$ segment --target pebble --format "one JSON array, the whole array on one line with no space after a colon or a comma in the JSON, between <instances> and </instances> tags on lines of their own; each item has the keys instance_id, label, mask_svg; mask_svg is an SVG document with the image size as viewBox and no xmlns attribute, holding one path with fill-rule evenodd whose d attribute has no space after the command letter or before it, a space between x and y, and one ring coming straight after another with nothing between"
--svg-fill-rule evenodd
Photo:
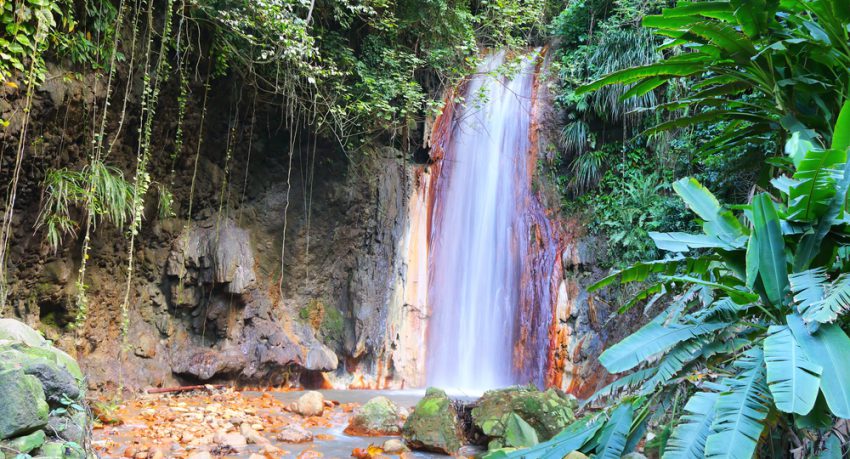
<instances>
[{"instance_id":1,"label":"pebble","mask_svg":"<svg viewBox=\"0 0 850 459\"><path fill-rule=\"evenodd\" d=\"M188 456L188 459L213 459L213 457L210 453L206 451L201 451L203 452L198 452Z\"/></svg>"},{"instance_id":2,"label":"pebble","mask_svg":"<svg viewBox=\"0 0 850 459\"><path fill-rule=\"evenodd\" d=\"M215 435L213 442L217 444L224 446L229 446L235 449L243 448L243 447L247 446L247 440L242 434L234 432L230 433L224 433L220 432Z\"/></svg>"}]
</instances>

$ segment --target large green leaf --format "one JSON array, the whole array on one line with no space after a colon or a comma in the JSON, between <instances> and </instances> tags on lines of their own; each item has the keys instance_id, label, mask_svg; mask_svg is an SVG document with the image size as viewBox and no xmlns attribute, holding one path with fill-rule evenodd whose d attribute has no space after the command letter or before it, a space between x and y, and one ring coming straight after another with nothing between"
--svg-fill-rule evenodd
<instances>
[{"instance_id":1,"label":"large green leaf","mask_svg":"<svg viewBox=\"0 0 850 459\"><path fill-rule=\"evenodd\" d=\"M821 382L821 389L832 413L841 418L850 418L850 358L850 339L837 325L831 324L821 325L816 332L810 333L800 315L792 314L785 317L796 340L810 360L822 367Z\"/></svg>"},{"instance_id":2,"label":"large green leaf","mask_svg":"<svg viewBox=\"0 0 850 459\"><path fill-rule=\"evenodd\" d=\"M743 357L734 363L739 372L736 377L723 379L722 383L726 389L718 395L715 407L715 417L713 421L710 434L705 443L705 458L717 458L748 459L752 458L764 427L764 421L770 409L770 396L765 379L765 370L762 353L757 347L747 351Z\"/></svg>"},{"instance_id":3,"label":"large green leaf","mask_svg":"<svg viewBox=\"0 0 850 459\"><path fill-rule=\"evenodd\" d=\"M663 62L644 66L631 68L616 72L610 74L586 85L580 87L576 90L576 94L580 95L594 91L608 85L617 84L629 84L645 78L658 77L682 77L701 73L706 70L704 63L698 62Z\"/></svg>"},{"instance_id":4,"label":"large green leaf","mask_svg":"<svg viewBox=\"0 0 850 459\"><path fill-rule=\"evenodd\" d=\"M669 259L646 262L638 262L624 269L614 272L591 285L587 288L589 292L593 292L599 289L615 283L623 284L633 282L644 282L651 274L662 274L671 275L681 271L685 273L700 275L704 273L712 261L716 261L718 258L712 255L696 257L686 257L682 255Z\"/></svg>"},{"instance_id":5,"label":"large green leaf","mask_svg":"<svg viewBox=\"0 0 850 459\"><path fill-rule=\"evenodd\" d=\"M774 325L769 328L768 335L764 342L764 356L766 367L767 382L777 408L784 412L803 415L810 412L816 401L820 385L820 375L823 369L818 365L810 361L795 339L789 328L785 326Z\"/></svg>"},{"instance_id":6,"label":"large green leaf","mask_svg":"<svg viewBox=\"0 0 850 459\"><path fill-rule=\"evenodd\" d=\"M836 191L826 211L819 219L814 231L803 236L798 245L794 258L794 271L800 271L807 269L812 261L820 251L824 239L834 225L838 223L840 214L842 214L848 189L850 186L850 160L844 164L843 175L836 188Z\"/></svg>"},{"instance_id":7,"label":"large green leaf","mask_svg":"<svg viewBox=\"0 0 850 459\"><path fill-rule=\"evenodd\" d=\"M634 406L629 403L624 403L615 408L600 434L597 447L595 448L596 458L601 459L619 459L624 454L630 428L632 423L634 412Z\"/></svg>"},{"instance_id":8,"label":"large green leaf","mask_svg":"<svg viewBox=\"0 0 850 459\"><path fill-rule=\"evenodd\" d=\"M836 320L838 316L850 309L850 276L846 273L840 275L831 283L824 268L817 268L794 274L789 277L796 307L805 322L831 323Z\"/></svg>"},{"instance_id":9,"label":"large green leaf","mask_svg":"<svg viewBox=\"0 0 850 459\"><path fill-rule=\"evenodd\" d=\"M678 344L667 353L663 357L658 364L653 375L643 385L641 394L646 395L654 391L657 387L670 381L687 365L702 355L702 350L705 343L705 337L701 337L693 340L689 340Z\"/></svg>"},{"instance_id":10,"label":"large green leaf","mask_svg":"<svg viewBox=\"0 0 850 459\"><path fill-rule=\"evenodd\" d=\"M660 233L662 232L648 232L649 235L660 250L675 252L686 252L691 249L712 248L717 248L725 250L734 250L743 248L746 242L746 237L741 237L733 241L727 241L716 236L700 234L693 234L678 232Z\"/></svg>"},{"instance_id":11,"label":"large green leaf","mask_svg":"<svg viewBox=\"0 0 850 459\"><path fill-rule=\"evenodd\" d=\"M850 100L847 100L843 105L836 122L834 129L831 147L832 149L846 152L850 146ZM841 0L846 5L850 5L850 2L845 2Z\"/></svg>"},{"instance_id":12,"label":"large green leaf","mask_svg":"<svg viewBox=\"0 0 850 459\"><path fill-rule=\"evenodd\" d=\"M715 236L727 241L734 241L745 234L744 228L735 216L728 210L723 208L712 193L695 179L687 177L674 182L673 187L677 194L681 197L688 207L704 221L703 226L705 233L710 236Z\"/></svg>"},{"instance_id":13,"label":"large green leaf","mask_svg":"<svg viewBox=\"0 0 850 459\"><path fill-rule=\"evenodd\" d=\"M708 323L686 324L673 323L668 325L663 324L665 317L661 315L634 333L605 351L599 357L600 362L610 373L619 373L633 368L656 354L666 351L677 344L688 339L716 331L729 326L725 323Z\"/></svg>"},{"instance_id":14,"label":"large green leaf","mask_svg":"<svg viewBox=\"0 0 850 459\"><path fill-rule=\"evenodd\" d=\"M757 37L767 31L772 16L775 12L778 1L774 0L770 1L764 0L730 0L735 10L734 14L740 25L742 30L748 37L753 38Z\"/></svg>"},{"instance_id":15,"label":"large green leaf","mask_svg":"<svg viewBox=\"0 0 850 459\"><path fill-rule=\"evenodd\" d=\"M718 394L711 392L698 392L693 394L686 404L684 409L687 413L673 431L663 455L663 459L702 459L705 455L705 444L711 429L715 413L715 407Z\"/></svg>"},{"instance_id":16,"label":"large green leaf","mask_svg":"<svg viewBox=\"0 0 850 459\"><path fill-rule=\"evenodd\" d=\"M605 423L601 416L587 416L575 422L548 441L531 448L516 451L504 450L493 451L484 455L482 459L561 459L569 453L580 449L600 430Z\"/></svg>"},{"instance_id":17,"label":"large green leaf","mask_svg":"<svg viewBox=\"0 0 850 459\"><path fill-rule=\"evenodd\" d=\"M788 278L784 239L776 210L769 196L765 192L754 197L752 206L753 222L753 232L756 236L755 244L759 260L759 275L764 286L767 297L771 303L778 306L784 304L786 292L788 291Z\"/></svg>"},{"instance_id":18,"label":"large green leaf","mask_svg":"<svg viewBox=\"0 0 850 459\"><path fill-rule=\"evenodd\" d=\"M515 413L511 411L505 423L505 442L508 447L530 447L538 444L539 440L535 429Z\"/></svg>"},{"instance_id":19,"label":"large green leaf","mask_svg":"<svg viewBox=\"0 0 850 459\"><path fill-rule=\"evenodd\" d=\"M798 221L811 221L823 215L827 210L830 202L836 191L836 182L842 178L842 169L847 157L846 151L834 150L809 150L799 163L797 172L793 176L796 183L790 187L789 194L788 219Z\"/></svg>"}]
</instances>

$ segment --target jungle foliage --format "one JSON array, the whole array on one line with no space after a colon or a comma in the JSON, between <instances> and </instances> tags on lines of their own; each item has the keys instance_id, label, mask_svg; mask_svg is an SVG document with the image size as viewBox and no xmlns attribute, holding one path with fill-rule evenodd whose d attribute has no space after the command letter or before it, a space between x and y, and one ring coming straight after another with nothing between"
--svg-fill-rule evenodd
<instances>
[{"instance_id":1,"label":"jungle foliage","mask_svg":"<svg viewBox=\"0 0 850 459\"><path fill-rule=\"evenodd\" d=\"M643 25L665 40L666 58L656 63L619 70L577 90L578 95L613 85L627 86L620 98L639 97L680 81L687 82L679 98L651 109L675 110L678 114L650 129L650 134L697 123L729 122L700 150L734 152L755 143L768 149L779 139L784 148L766 158L759 183L746 203L726 207L694 177L676 180L672 188L698 219L702 233L651 232L652 239L667 258L632 265L596 283L591 290L617 283L644 282L644 290L619 310L620 314L639 304L666 306L652 321L602 354L599 361L612 373L627 373L583 403L591 407L606 399L610 408L589 414L552 440L520 453L495 453L491 457L559 457L573 450L614 458L634 450L640 440L652 432L646 448L665 458L822 457L842 457L842 432L850 413L850 365L845 357L850 350L846 312L850 309L850 243L850 216L846 204L850 181L850 106L848 84L850 6L839 0L781 1L734 1L684 2L643 19Z\"/></svg>"}]
</instances>

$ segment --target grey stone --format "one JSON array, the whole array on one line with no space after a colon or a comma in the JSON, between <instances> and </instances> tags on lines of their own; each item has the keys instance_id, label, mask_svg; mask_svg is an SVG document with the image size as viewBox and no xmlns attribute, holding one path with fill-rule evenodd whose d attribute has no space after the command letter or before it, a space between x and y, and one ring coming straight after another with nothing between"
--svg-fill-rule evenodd
<instances>
[{"instance_id":1,"label":"grey stone","mask_svg":"<svg viewBox=\"0 0 850 459\"><path fill-rule=\"evenodd\" d=\"M41 384L37 378L25 374L21 369L6 369L0 371L0 400L4 401L0 405L0 439L7 439L37 430L47 425L48 412L49 408L44 396Z\"/></svg>"}]
</instances>

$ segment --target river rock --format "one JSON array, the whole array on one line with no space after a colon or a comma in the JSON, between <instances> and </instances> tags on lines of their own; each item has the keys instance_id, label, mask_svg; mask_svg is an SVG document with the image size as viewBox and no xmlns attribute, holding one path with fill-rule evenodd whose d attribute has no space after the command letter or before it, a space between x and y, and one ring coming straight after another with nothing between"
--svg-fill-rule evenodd
<instances>
[{"instance_id":1,"label":"river rock","mask_svg":"<svg viewBox=\"0 0 850 459\"><path fill-rule=\"evenodd\" d=\"M276 438L280 441L287 443L302 443L311 442L313 439L313 434L296 423L291 423L283 428Z\"/></svg>"},{"instance_id":2,"label":"river rock","mask_svg":"<svg viewBox=\"0 0 850 459\"><path fill-rule=\"evenodd\" d=\"M552 389L542 392L532 386L527 387L515 387L489 391L485 393L472 410L473 423L488 437L490 449L505 446L531 446L527 444L514 444L518 443L528 443L531 439L529 433L524 431L524 423L534 429L538 441L546 441L561 431L575 419L573 412L574 401L570 397ZM508 433L511 438L507 441Z\"/></svg>"},{"instance_id":3,"label":"river rock","mask_svg":"<svg viewBox=\"0 0 850 459\"><path fill-rule=\"evenodd\" d=\"M5 367L0 363L0 413L0 439L7 439L32 432L43 427L47 424L49 408L45 398L41 383L33 376L25 374L22 370L13 368Z\"/></svg>"},{"instance_id":4,"label":"river rock","mask_svg":"<svg viewBox=\"0 0 850 459\"><path fill-rule=\"evenodd\" d=\"M257 432L250 424L246 423L242 423L240 426L240 432L246 439L248 443L252 444L265 445L271 442L266 438Z\"/></svg>"},{"instance_id":5,"label":"river rock","mask_svg":"<svg viewBox=\"0 0 850 459\"><path fill-rule=\"evenodd\" d=\"M356 410L347 427L344 432L349 435L366 436L376 436L399 435L401 432L401 417L398 407L391 401L383 396L379 396L372 399Z\"/></svg>"},{"instance_id":6,"label":"river rock","mask_svg":"<svg viewBox=\"0 0 850 459\"><path fill-rule=\"evenodd\" d=\"M291 407L291 410L303 416L321 416L324 409L324 397L320 392L314 391L308 391L299 398Z\"/></svg>"},{"instance_id":7,"label":"river rock","mask_svg":"<svg viewBox=\"0 0 850 459\"><path fill-rule=\"evenodd\" d=\"M416 406L413 412L407 419L402 430L405 441L411 448L435 452L443 454L454 454L462 447L464 439L463 432L456 408L443 390L430 387L426 392L425 396Z\"/></svg>"},{"instance_id":8,"label":"river rock","mask_svg":"<svg viewBox=\"0 0 850 459\"><path fill-rule=\"evenodd\" d=\"M214 437L214 443L223 446L227 446L237 450L243 448L247 446L247 440L241 433L233 432L228 433L222 432L218 432Z\"/></svg>"},{"instance_id":9,"label":"river rock","mask_svg":"<svg viewBox=\"0 0 850 459\"><path fill-rule=\"evenodd\" d=\"M398 439L388 439L383 443L382 448L385 453L392 454L400 454L404 452L408 451L408 449L404 443Z\"/></svg>"}]
</instances>

